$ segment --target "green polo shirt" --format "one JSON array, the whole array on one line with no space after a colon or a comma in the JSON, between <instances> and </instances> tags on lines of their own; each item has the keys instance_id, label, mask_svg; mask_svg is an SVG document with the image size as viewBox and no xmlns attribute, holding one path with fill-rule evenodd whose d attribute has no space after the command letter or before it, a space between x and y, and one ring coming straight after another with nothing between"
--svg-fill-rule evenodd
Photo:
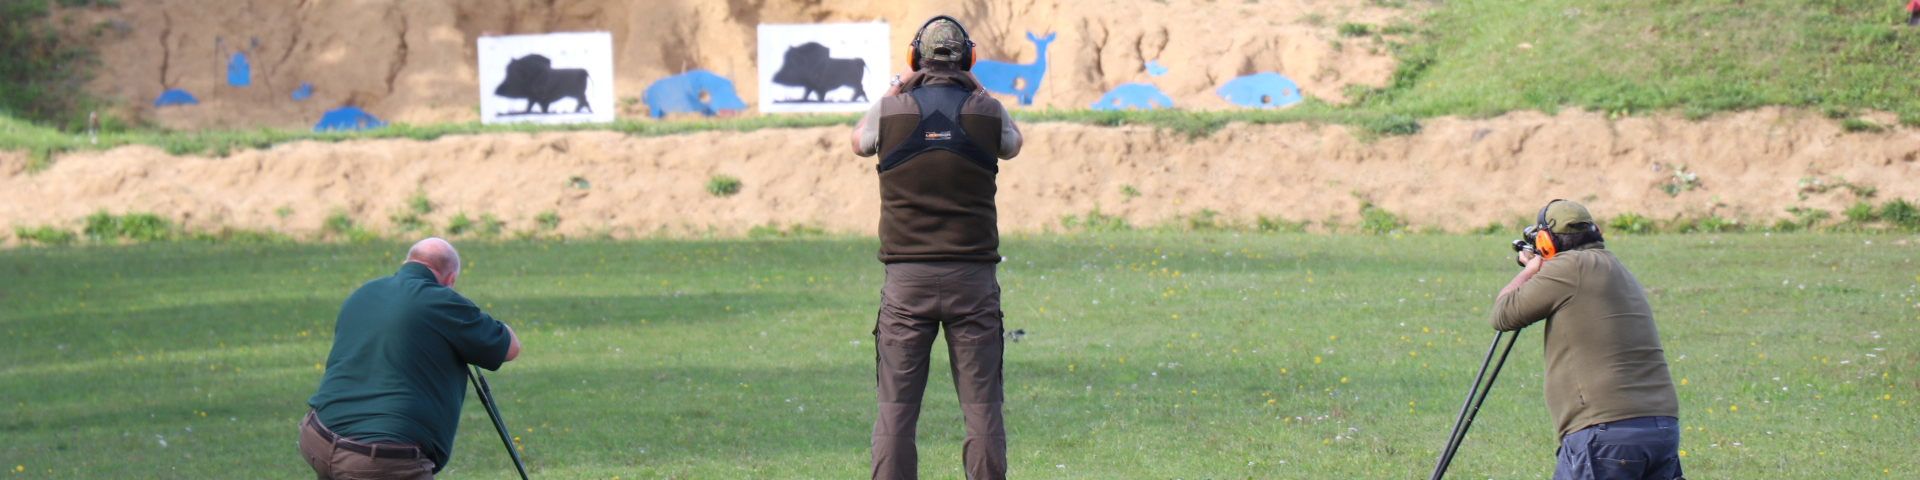
<instances>
[{"instance_id":1,"label":"green polo shirt","mask_svg":"<svg viewBox=\"0 0 1920 480\"><path fill-rule=\"evenodd\" d=\"M364 442L392 442L420 446L434 463L436 474L449 459L466 391L468 363L495 371L503 364L512 340L506 327L450 288L439 285L426 265L408 262L394 275L367 281L344 301L336 321L335 338L318 391L308 401L321 422L336 434Z\"/></svg>"}]
</instances>

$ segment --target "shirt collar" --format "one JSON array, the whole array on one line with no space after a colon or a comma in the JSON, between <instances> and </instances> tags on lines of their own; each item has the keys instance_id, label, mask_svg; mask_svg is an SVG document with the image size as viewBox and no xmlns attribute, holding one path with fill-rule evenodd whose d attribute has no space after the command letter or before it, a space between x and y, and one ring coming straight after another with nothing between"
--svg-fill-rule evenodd
<instances>
[{"instance_id":1,"label":"shirt collar","mask_svg":"<svg viewBox=\"0 0 1920 480\"><path fill-rule=\"evenodd\" d=\"M416 277L433 283L437 285L438 281L433 271L422 263L409 261L403 264L400 269L396 272L395 276L408 277Z\"/></svg>"},{"instance_id":2,"label":"shirt collar","mask_svg":"<svg viewBox=\"0 0 1920 480\"><path fill-rule=\"evenodd\" d=\"M902 91L908 91L926 85L938 85L949 84L959 86L966 90L971 91L979 90L981 88L968 72L949 70L929 70L918 71L913 79L903 86Z\"/></svg>"}]
</instances>

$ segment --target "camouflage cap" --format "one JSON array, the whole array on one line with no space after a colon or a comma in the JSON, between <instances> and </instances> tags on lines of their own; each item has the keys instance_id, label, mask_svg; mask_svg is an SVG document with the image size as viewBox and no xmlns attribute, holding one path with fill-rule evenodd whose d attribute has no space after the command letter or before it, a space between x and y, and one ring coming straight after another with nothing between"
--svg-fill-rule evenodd
<instances>
[{"instance_id":1,"label":"camouflage cap","mask_svg":"<svg viewBox=\"0 0 1920 480\"><path fill-rule=\"evenodd\" d=\"M964 60L969 51L967 35L959 24L949 19L941 18L933 21L924 26L919 34L918 54L922 59L957 62Z\"/></svg>"},{"instance_id":2,"label":"camouflage cap","mask_svg":"<svg viewBox=\"0 0 1920 480\"><path fill-rule=\"evenodd\" d=\"M1564 234L1582 232L1588 230L1572 228L1572 225L1584 223L1589 224L1594 224L1594 220L1587 208L1580 204L1569 200L1561 200L1550 203L1545 209L1544 216L1544 223L1551 226L1551 233Z\"/></svg>"}]
</instances>

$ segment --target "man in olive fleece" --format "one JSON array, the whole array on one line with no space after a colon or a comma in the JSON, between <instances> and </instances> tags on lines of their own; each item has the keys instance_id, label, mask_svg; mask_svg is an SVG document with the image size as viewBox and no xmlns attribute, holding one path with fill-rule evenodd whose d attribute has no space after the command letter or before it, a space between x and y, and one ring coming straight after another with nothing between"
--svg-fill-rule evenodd
<instances>
[{"instance_id":1,"label":"man in olive fleece","mask_svg":"<svg viewBox=\"0 0 1920 480\"><path fill-rule=\"evenodd\" d=\"M320 479L386 479L431 480L448 462L459 421L470 363L493 371L517 357L521 346L512 330L451 289L460 274L460 260L452 245L437 237L415 243L396 274L367 281L344 300L334 328L335 337L318 390L308 401L311 411L301 420L298 444L303 456Z\"/></svg>"},{"instance_id":2,"label":"man in olive fleece","mask_svg":"<svg viewBox=\"0 0 1920 480\"><path fill-rule=\"evenodd\" d=\"M1550 234L1534 243L1543 255L1522 251L1519 258L1526 266L1499 294L1492 311L1492 328L1511 332L1545 319L1545 398L1561 440L1553 480L1676 479L1683 476L1679 458L1678 402L1649 305L1639 282L1605 247L1600 232L1586 208L1572 201L1555 200L1541 210L1539 227Z\"/></svg>"},{"instance_id":3,"label":"man in olive fleece","mask_svg":"<svg viewBox=\"0 0 1920 480\"><path fill-rule=\"evenodd\" d=\"M887 266L875 328L877 415L872 435L871 474L873 479L915 479L918 472L915 432L928 373L931 350L939 330L944 326L955 385L964 419L963 462L967 478L975 480L1004 480L1007 471L1006 438L1002 412L1002 313L995 266L999 262L995 179L998 159L1010 159L1020 152L1022 137L999 102L987 95L970 73L972 45L958 21L941 15L923 25L913 44L913 70L896 79L893 87L876 103L850 135L853 148L860 157L883 155L878 167L882 203L879 259Z\"/></svg>"}]
</instances>

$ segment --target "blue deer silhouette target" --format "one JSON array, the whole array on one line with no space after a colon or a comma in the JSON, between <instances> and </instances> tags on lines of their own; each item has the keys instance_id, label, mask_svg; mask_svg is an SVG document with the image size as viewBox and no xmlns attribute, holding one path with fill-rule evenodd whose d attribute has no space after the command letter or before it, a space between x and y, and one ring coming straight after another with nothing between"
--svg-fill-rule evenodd
<instances>
[{"instance_id":1,"label":"blue deer silhouette target","mask_svg":"<svg viewBox=\"0 0 1920 480\"><path fill-rule=\"evenodd\" d=\"M1026 64L1017 64L988 60L978 61L971 70L975 77L981 81L983 87L992 92L1016 96L1020 105L1031 105L1046 71L1047 51L1049 44L1054 41L1056 34L1051 32L1043 37L1036 37L1032 32L1026 32L1026 38L1035 44L1037 53L1034 62Z\"/></svg>"}]
</instances>

